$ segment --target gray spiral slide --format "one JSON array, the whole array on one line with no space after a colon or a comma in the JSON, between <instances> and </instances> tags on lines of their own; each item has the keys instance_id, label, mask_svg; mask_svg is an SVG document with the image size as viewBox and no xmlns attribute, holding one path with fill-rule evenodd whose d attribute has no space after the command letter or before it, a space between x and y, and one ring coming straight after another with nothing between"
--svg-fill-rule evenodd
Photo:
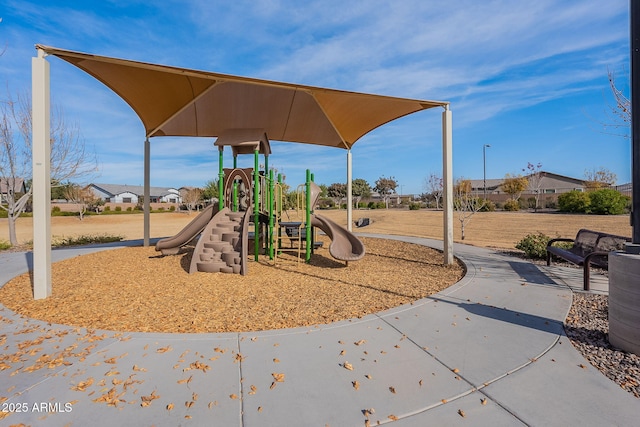
<instances>
[{"instance_id":1,"label":"gray spiral slide","mask_svg":"<svg viewBox=\"0 0 640 427\"><path fill-rule=\"evenodd\" d=\"M155 250L160 251L164 255L174 255L178 253L181 247L187 244L200 234L220 209L217 204L211 204L206 208L184 228L179 233L172 237L166 238L161 240L156 243Z\"/></svg>"},{"instance_id":2,"label":"gray spiral slide","mask_svg":"<svg viewBox=\"0 0 640 427\"><path fill-rule=\"evenodd\" d=\"M365 245L356 236L345 228L341 226L329 219L319 215L311 214L311 225L321 229L331 239L331 243L329 247L329 251L332 257L339 260L346 261L355 261L361 259L365 254Z\"/></svg>"}]
</instances>

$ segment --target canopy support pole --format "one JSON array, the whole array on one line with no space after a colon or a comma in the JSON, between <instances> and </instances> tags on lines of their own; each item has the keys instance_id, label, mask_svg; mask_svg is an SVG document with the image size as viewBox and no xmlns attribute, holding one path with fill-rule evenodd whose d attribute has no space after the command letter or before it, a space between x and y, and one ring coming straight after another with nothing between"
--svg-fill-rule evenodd
<instances>
[{"instance_id":1,"label":"canopy support pole","mask_svg":"<svg viewBox=\"0 0 640 427\"><path fill-rule=\"evenodd\" d=\"M143 207L144 217L144 247L148 247L150 244L150 144L149 137L146 137L144 145L144 203Z\"/></svg>"},{"instance_id":2,"label":"canopy support pole","mask_svg":"<svg viewBox=\"0 0 640 427\"><path fill-rule=\"evenodd\" d=\"M453 265L453 192L452 159L452 114L447 104L442 115L442 129L443 139L442 143L443 149L443 192L444 198L443 202L444 206L443 224L444 234L443 242L444 246L444 265Z\"/></svg>"},{"instance_id":3,"label":"canopy support pole","mask_svg":"<svg viewBox=\"0 0 640 427\"><path fill-rule=\"evenodd\" d=\"M32 125L33 213L33 279L34 299L44 299L52 295L51 274L51 190L50 119L50 65L46 59L44 50L37 49L37 58L32 58Z\"/></svg>"},{"instance_id":4,"label":"canopy support pole","mask_svg":"<svg viewBox=\"0 0 640 427\"><path fill-rule=\"evenodd\" d=\"M353 219L352 210L352 156L351 149L348 149L347 152L347 230L351 232L352 230Z\"/></svg>"}]
</instances>

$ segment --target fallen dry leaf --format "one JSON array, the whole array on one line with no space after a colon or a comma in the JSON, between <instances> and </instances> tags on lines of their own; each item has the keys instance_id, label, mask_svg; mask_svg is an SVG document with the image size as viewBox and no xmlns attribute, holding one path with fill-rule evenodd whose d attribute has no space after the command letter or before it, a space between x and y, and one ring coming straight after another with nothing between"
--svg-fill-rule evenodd
<instances>
[{"instance_id":1,"label":"fallen dry leaf","mask_svg":"<svg viewBox=\"0 0 640 427\"><path fill-rule=\"evenodd\" d=\"M147 402L149 403L156 399L160 398L160 396L156 394L155 390L149 395L145 396L141 396L142 403Z\"/></svg>"},{"instance_id":2,"label":"fallen dry leaf","mask_svg":"<svg viewBox=\"0 0 640 427\"><path fill-rule=\"evenodd\" d=\"M86 391L86 388L92 385L94 381L95 380L91 377L90 376L87 380L79 382L76 386L72 387L71 389L75 391L79 391L83 392Z\"/></svg>"},{"instance_id":3,"label":"fallen dry leaf","mask_svg":"<svg viewBox=\"0 0 640 427\"><path fill-rule=\"evenodd\" d=\"M356 390L358 390L360 385L359 386L359 382L356 380L354 381L352 381L353 388Z\"/></svg>"},{"instance_id":4,"label":"fallen dry leaf","mask_svg":"<svg viewBox=\"0 0 640 427\"><path fill-rule=\"evenodd\" d=\"M192 375L188 377L189 378L178 380L177 383L180 384L188 384L192 381L193 375Z\"/></svg>"},{"instance_id":5,"label":"fallen dry leaf","mask_svg":"<svg viewBox=\"0 0 640 427\"><path fill-rule=\"evenodd\" d=\"M458 413L461 417L466 417L466 415L464 411L460 409L459 408Z\"/></svg>"},{"instance_id":6,"label":"fallen dry leaf","mask_svg":"<svg viewBox=\"0 0 640 427\"><path fill-rule=\"evenodd\" d=\"M345 361L343 365L344 368L348 370L352 370L354 369L352 365L348 362Z\"/></svg>"}]
</instances>

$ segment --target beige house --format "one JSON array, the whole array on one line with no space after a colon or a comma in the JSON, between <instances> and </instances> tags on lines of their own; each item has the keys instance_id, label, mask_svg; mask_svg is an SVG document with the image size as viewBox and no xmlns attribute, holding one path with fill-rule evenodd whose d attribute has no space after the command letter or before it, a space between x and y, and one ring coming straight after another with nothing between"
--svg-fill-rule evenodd
<instances>
[{"instance_id":1,"label":"beige house","mask_svg":"<svg viewBox=\"0 0 640 427\"><path fill-rule=\"evenodd\" d=\"M22 194L26 193L26 185L23 178L10 178L0 177L0 203L4 203L6 200L6 195L10 193L10 189L13 194Z\"/></svg>"},{"instance_id":2,"label":"beige house","mask_svg":"<svg viewBox=\"0 0 640 427\"><path fill-rule=\"evenodd\" d=\"M530 178L534 175L528 175L529 183L529 187L521 194L521 200L526 200L539 194L539 204L543 207L555 204L557 201L557 195L574 190L582 191L586 191L585 180L570 177L544 171L540 171L541 178L538 185ZM487 179L485 188L485 180L471 180L472 192L480 197L484 196L486 187L487 199L497 203L504 203L510 196L501 188L505 178L500 179Z\"/></svg>"}]
</instances>

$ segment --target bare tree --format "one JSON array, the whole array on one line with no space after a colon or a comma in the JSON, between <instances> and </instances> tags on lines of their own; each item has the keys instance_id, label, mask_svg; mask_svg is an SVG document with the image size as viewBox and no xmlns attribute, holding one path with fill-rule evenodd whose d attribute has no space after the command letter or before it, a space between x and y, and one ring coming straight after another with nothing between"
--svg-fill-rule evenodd
<instances>
[{"instance_id":1,"label":"bare tree","mask_svg":"<svg viewBox=\"0 0 640 427\"><path fill-rule=\"evenodd\" d=\"M626 138L630 138L631 114L631 100L616 86L615 77L615 73L610 70L609 69L608 74L609 85L614 98L615 104L613 105L608 105L610 115L612 119L610 123L605 123L604 125L605 129L614 129L612 133L617 134Z\"/></svg>"},{"instance_id":2,"label":"bare tree","mask_svg":"<svg viewBox=\"0 0 640 427\"><path fill-rule=\"evenodd\" d=\"M540 207L539 202L541 191L542 180L543 176L541 168L543 164L539 163L535 165L529 162L528 161L527 169L521 169L525 172L529 172L526 178L528 181L528 188L533 192L535 201L534 211L537 212L537 209Z\"/></svg>"},{"instance_id":3,"label":"bare tree","mask_svg":"<svg viewBox=\"0 0 640 427\"><path fill-rule=\"evenodd\" d=\"M78 211L80 220L82 220L88 208L98 204L98 199L94 193L87 187L83 187L76 184L71 184L64 187L63 191L65 199L75 204L76 204Z\"/></svg>"},{"instance_id":4,"label":"bare tree","mask_svg":"<svg viewBox=\"0 0 640 427\"><path fill-rule=\"evenodd\" d=\"M602 188L609 187L616 184L617 178L616 174L601 166L598 170L594 169L589 170L585 170L585 187L589 190L596 190Z\"/></svg>"},{"instance_id":5,"label":"bare tree","mask_svg":"<svg viewBox=\"0 0 640 427\"><path fill-rule=\"evenodd\" d=\"M189 188L183 190L181 195L183 203L186 205L189 213L190 214L192 210L196 207L201 200L202 200L203 190L199 188Z\"/></svg>"},{"instance_id":6,"label":"bare tree","mask_svg":"<svg viewBox=\"0 0 640 427\"><path fill-rule=\"evenodd\" d=\"M25 182L31 182L32 178L32 122L30 96L20 93L15 101L10 95L4 100L0 100L0 176L11 182L16 182L23 178ZM84 140L81 136L77 124L70 124L65 121L62 109L56 107L52 115L50 139L51 145L51 179L60 182L73 178L79 178L88 176L97 170L97 160L95 154L86 150ZM32 195L32 186L23 194L19 196L11 192L5 195L6 206L0 204L0 207L8 212L9 238L12 245L17 245L15 225L16 220L26 208L28 202Z\"/></svg>"},{"instance_id":7,"label":"bare tree","mask_svg":"<svg viewBox=\"0 0 640 427\"><path fill-rule=\"evenodd\" d=\"M443 189L443 181L442 177L432 172L426 180L425 178L425 190L435 199L436 205L436 209L439 209L439 202L442 197Z\"/></svg>"},{"instance_id":8,"label":"bare tree","mask_svg":"<svg viewBox=\"0 0 640 427\"><path fill-rule=\"evenodd\" d=\"M454 185L454 205L461 227L461 239L465 240L465 229L474 214L481 210L487 202L473 195L471 181L467 179L459 178Z\"/></svg>"}]
</instances>

